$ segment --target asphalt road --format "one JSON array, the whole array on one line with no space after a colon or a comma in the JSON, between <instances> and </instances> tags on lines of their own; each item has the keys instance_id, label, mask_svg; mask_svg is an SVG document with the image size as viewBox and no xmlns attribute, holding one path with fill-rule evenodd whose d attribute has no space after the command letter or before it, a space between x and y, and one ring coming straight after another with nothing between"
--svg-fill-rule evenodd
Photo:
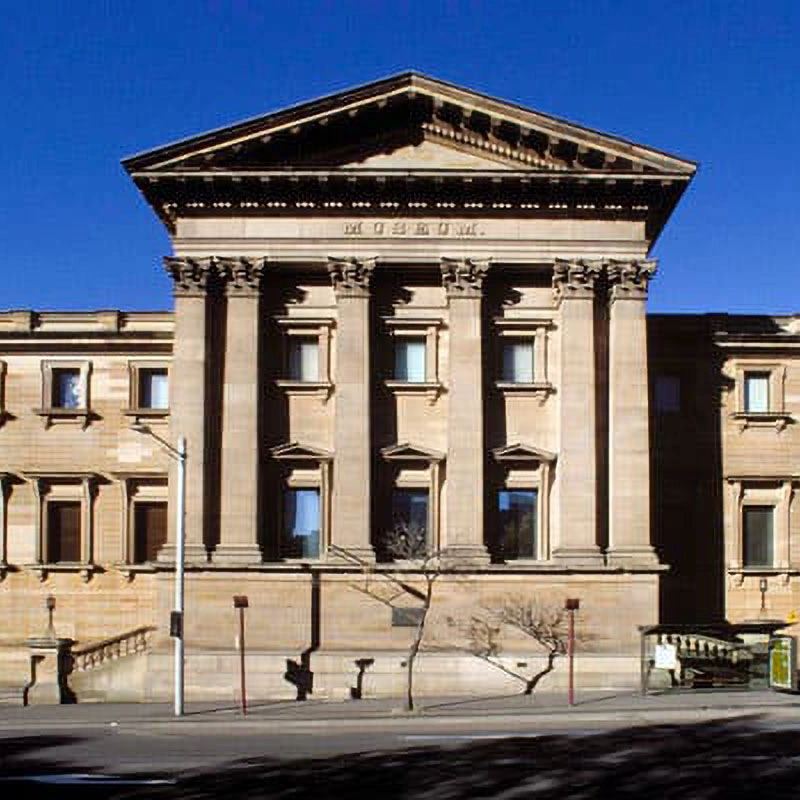
<instances>
[{"instance_id":1,"label":"asphalt road","mask_svg":"<svg viewBox=\"0 0 800 800\"><path fill-rule=\"evenodd\" d=\"M343 729L327 724L282 729L233 718L200 724L143 722L62 727L49 732L4 728L0 734L3 757L1 795L15 798L37 786L37 797L144 798L327 798L372 796L384 800L399 798L545 797L572 798L746 798L795 798L800 780L800 721L756 717L631 727L626 719L578 720L547 724L487 719L485 724L447 720L376 720ZM50 774L48 783L32 783Z\"/></svg>"}]
</instances>

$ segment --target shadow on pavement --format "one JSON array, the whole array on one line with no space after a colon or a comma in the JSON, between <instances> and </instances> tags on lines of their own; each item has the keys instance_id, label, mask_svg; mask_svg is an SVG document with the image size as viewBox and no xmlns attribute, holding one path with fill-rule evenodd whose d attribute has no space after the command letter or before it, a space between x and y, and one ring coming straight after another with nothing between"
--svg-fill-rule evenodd
<instances>
[{"instance_id":1,"label":"shadow on pavement","mask_svg":"<svg viewBox=\"0 0 800 800\"><path fill-rule=\"evenodd\" d=\"M800 741L795 730L769 730L754 719L686 725L661 725L633 728L600 734L481 740L454 747L426 747L293 761L257 759L231 764L228 768L185 776L174 786L148 789L113 796L150 800L189 798L196 800L254 798L289 799L376 797L381 800L497 797L602 799L611 798L674 798L779 799L796 797L800 780Z\"/></svg>"}]
</instances>

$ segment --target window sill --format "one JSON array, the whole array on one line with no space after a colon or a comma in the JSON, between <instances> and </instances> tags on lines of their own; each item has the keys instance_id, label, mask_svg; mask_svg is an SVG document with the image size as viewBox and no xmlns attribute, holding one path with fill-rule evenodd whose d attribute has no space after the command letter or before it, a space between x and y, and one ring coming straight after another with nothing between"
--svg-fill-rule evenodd
<instances>
[{"instance_id":1,"label":"window sill","mask_svg":"<svg viewBox=\"0 0 800 800\"><path fill-rule=\"evenodd\" d=\"M169 408L131 408L123 410L123 415L134 418L135 423L139 423L143 418L149 422L165 420L169 417L170 413Z\"/></svg>"},{"instance_id":2,"label":"window sill","mask_svg":"<svg viewBox=\"0 0 800 800\"><path fill-rule=\"evenodd\" d=\"M328 400L333 391L333 384L325 381L303 381L284 379L275 381L277 386L290 396L295 395L310 395L318 397L324 402Z\"/></svg>"},{"instance_id":3,"label":"window sill","mask_svg":"<svg viewBox=\"0 0 800 800\"><path fill-rule=\"evenodd\" d=\"M793 420L792 414L784 412L735 412L731 416L738 424L740 431L744 431L747 427L774 427L777 432L783 431Z\"/></svg>"},{"instance_id":4,"label":"window sill","mask_svg":"<svg viewBox=\"0 0 800 800\"><path fill-rule=\"evenodd\" d=\"M421 394L426 395L430 404L433 405L444 390L443 385L439 382L412 382L396 380L384 380L384 385L394 394L399 396Z\"/></svg>"},{"instance_id":5,"label":"window sill","mask_svg":"<svg viewBox=\"0 0 800 800\"><path fill-rule=\"evenodd\" d=\"M57 408L38 408L33 410L35 414L43 418L45 429L47 429L54 424L67 423L79 423L85 431L90 422L95 416L91 410L87 408Z\"/></svg>"},{"instance_id":6,"label":"window sill","mask_svg":"<svg viewBox=\"0 0 800 800\"><path fill-rule=\"evenodd\" d=\"M800 569L796 568L769 566L728 566L727 572L735 586L739 587L743 585L745 578L750 577L779 577L784 585L788 585L792 576L800 575Z\"/></svg>"},{"instance_id":7,"label":"window sill","mask_svg":"<svg viewBox=\"0 0 800 800\"><path fill-rule=\"evenodd\" d=\"M130 581L138 574L143 573L155 573L159 571L158 566L153 562L143 562L141 563L121 563L116 565L120 572Z\"/></svg>"},{"instance_id":8,"label":"window sill","mask_svg":"<svg viewBox=\"0 0 800 800\"><path fill-rule=\"evenodd\" d=\"M504 394L515 394L524 397L537 397L541 405L545 402L549 395L555 392L554 386L550 382L527 383L504 381L495 381L495 387Z\"/></svg>"},{"instance_id":9,"label":"window sill","mask_svg":"<svg viewBox=\"0 0 800 800\"><path fill-rule=\"evenodd\" d=\"M88 582L94 573L101 571L100 567L92 563L86 562L59 562L55 563L41 563L26 565L26 568L34 572L38 572L39 580L43 583L47 578L49 573L53 572L70 573L81 573L84 582Z\"/></svg>"}]
</instances>

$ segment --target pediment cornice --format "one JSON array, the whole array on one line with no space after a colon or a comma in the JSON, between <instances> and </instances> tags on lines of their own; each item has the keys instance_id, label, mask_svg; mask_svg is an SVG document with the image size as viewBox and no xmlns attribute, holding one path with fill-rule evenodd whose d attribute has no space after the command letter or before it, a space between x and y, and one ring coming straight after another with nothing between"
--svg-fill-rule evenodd
<instances>
[{"instance_id":1,"label":"pediment cornice","mask_svg":"<svg viewBox=\"0 0 800 800\"><path fill-rule=\"evenodd\" d=\"M406 442L399 443L382 448L381 453L382 457L387 460L440 462L444 460L444 454L438 451L432 450Z\"/></svg>"},{"instance_id":2,"label":"pediment cornice","mask_svg":"<svg viewBox=\"0 0 800 800\"><path fill-rule=\"evenodd\" d=\"M552 463L556 460L556 454L546 450L529 445L520 443L515 443L504 446L495 448L491 451L496 461L530 461Z\"/></svg>"},{"instance_id":3,"label":"pediment cornice","mask_svg":"<svg viewBox=\"0 0 800 800\"><path fill-rule=\"evenodd\" d=\"M696 168L694 163L542 113L419 74L410 72L223 128L124 159L124 166L131 174L210 169L309 169L323 166L355 168L373 156L427 141L478 157L488 168L568 172L667 173L690 177Z\"/></svg>"},{"instance_id":4,"label":"pediment cornice","mask_svg":"<svg viewBox=\"0 0 800 800\"><path fill-rule=\"evenodd\" d=\"M332 460L333 454L329 451L296 442L290 442L271 448L270 453L273 458L280 460L315 461L315 462Z\"/></svg>"}]
</instances>

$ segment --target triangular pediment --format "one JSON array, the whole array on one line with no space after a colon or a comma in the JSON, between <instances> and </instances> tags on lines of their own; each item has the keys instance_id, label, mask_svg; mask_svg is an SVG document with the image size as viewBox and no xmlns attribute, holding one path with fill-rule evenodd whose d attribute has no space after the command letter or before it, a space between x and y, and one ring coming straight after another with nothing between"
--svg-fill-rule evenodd
<instances>
[{"instance_id":1,"label":"triangular pediment","mask_svg":"<svg viewBox=\"0 0 800 800\"><path fill-rule=\"evenodd\" d=\"M385 460L409 460L424 461L428 462L433 461L442 461L444 458L444 454L440 452L420 447L406 442L407 443L400 443L386 447L381 450L381 454Z\"/></svg>"},{"instance_id":2,"label":"triangular pediment","mask_svg":"<svg viewBox=\"0 0 800 800\"><path fill-rule=\"evenodd\" d=\"M330 460L333 455L329 451L295 442L280 445L272 448L270 452L273 458L285 460L298 460L321 461Z\"/></svg>"},{"instance_id":3,"label":"triangular pediment","mask_svg":"<svg viewBox=\"0 0 800 800\"><path fill-rule=\"evenodd\" d=\"M204 134L126 159L124 165L133 175L209 171L232 172L327 169L360 170L511 170L626 173L665 173L688 176L695 172L694 163L541 113L415 73L404 74Z\"/></svg>"},{"instance_id":4,"label":"triangular pediment","mask_svg":"<svg viewBox=\"0 0 800 800\"><path fill-rule=\"evenodd\" d=\"M549 451L529 445L519 443L516 443L493 449L493 455L496 460L501 461L528 461L545 462L550 463L555 461L556 455Z\"/></svg>"}]
</instances>

